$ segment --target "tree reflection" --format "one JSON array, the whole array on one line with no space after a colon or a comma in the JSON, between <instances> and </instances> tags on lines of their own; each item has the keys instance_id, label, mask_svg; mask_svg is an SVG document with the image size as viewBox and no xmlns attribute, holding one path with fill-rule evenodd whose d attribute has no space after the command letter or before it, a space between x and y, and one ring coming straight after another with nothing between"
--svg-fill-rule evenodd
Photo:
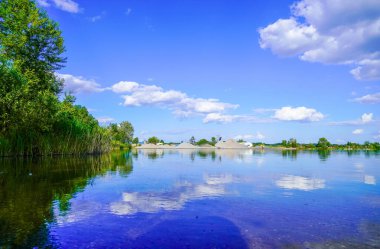
<instances>
[{"instance_id":1,"label":"tree reflection","mask_svg":"<svg viewBox=\"0 0 380 249\"><path fill-rule=\"evenodd\" d=\"M131 173L133 168L132 161L132 156L128 153L120 152L99 156L77 157L59 157L31 159L18 159L0 158L0 248L29 247L55 247L55 245L48 245L49 237L49 232L47 224L54 221L54 215L53 208L55 202L60 212L67 212L70 208L70 201L78 192L83 191L86 186L97 176L106 174L108 172L118 172L121 176L126 176Z\"/></svg>"},{"instance_id":2,"label":"tree reflection","mask_svg":"<svg viewBox=\"0 0 380 249\"><path fill-rule=\"evenodd\" d=\"M298 151L296 150L282 150L282 154L283 158L290 158L291 160L295 160L297 159L297 155Z\"/></svg>"},{"instance_id":3,"label":"tree reflection","mask_svg":"<svg viewBox=\"0 0 380 249\"><path fill-rule=\"evenodd\" d=\"M321 161L326 161L331 155L331 150L318 150L318 155Z\"/></svg>"}]
</instances>

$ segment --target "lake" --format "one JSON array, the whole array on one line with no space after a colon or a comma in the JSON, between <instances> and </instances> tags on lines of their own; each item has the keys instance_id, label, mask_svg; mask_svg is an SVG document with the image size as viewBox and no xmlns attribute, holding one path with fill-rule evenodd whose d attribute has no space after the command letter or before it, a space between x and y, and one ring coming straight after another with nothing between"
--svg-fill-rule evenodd
<instances>
[{"instance_id":1,"label":"lake","mask_svg":"<svg viewBox=\"0 0 380 249\"><path fill-rule=\"evenodd\" d=\"M380 248L380 154L371 152L313 152L233 150L144 150L128 152L116 152L102 156L37 158L33 159L0 159L0 248L208 248Z\"/></svg>"}]
</instances>

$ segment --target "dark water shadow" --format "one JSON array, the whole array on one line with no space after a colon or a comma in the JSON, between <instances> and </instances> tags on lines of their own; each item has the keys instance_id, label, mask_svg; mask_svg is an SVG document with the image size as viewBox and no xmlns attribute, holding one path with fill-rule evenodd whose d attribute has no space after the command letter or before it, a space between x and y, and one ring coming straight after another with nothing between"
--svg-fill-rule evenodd
<instances>
[{"instance_id":1,"label":"dark water shadow","mask_svg":"<svg viewBox=\"0 0 380 249\"><path fill-rule=\"evenodd\" d=\"M78 193L84 190L87 186L92 184L95 177L104 175L108 173L117 173L122 176L126 177L132 172L133 168L132 157L127 152L119 152L98 156L66 157L45 157L30 159L22 159L4 158L0 159L0 248L31 248L35 247L46 248L56 247L49 237L48 223L54 222L55 217L54 206L56 205L60 213L64 213L69 211L71 207L70 200Z\"/></svg>"},{"instance_id":2,"label":"dark water shadow","mask_svg":"<svg viewBox=\"0 0 380 249\"><path fill-rule=\"evenodd\" d=\"M244 249L248 247L238 228L230 221L221 217L213 216L208 216L204 217L196 217L193 219L178 219L161 222L152 229L146 233L137 238L128 245L128 248L194 248L198 249L203 248L235 248Z\"/></svg>"}]
</instances>

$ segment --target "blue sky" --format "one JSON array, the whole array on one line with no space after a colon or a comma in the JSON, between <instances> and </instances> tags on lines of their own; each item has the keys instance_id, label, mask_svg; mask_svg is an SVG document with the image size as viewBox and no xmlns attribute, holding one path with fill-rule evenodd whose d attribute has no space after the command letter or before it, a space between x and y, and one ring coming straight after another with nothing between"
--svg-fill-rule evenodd
<instances>
[{"instance_id":1,"label":"blue sky","mask_svg":"<svg viewBox=\"0 0 380 249\"><path fill-rule=\"evenodd\" d=\"M56 74L65 80L65 91L72 91L77 98L77 103L86 106L95 117L104 125L110 122L130 121L135 126L135 135L142 140L154 135L166 140L177 141L187 140L193 135L197 139L218 136L225 138L243 138L250 141L276 142L294 137L303 142L315 142L324 135L333 143L380 141L380 2L375 0L360 0L342 4L340 0L319 0L283 1L269 0L251 1L201 0L163 1L146 0L123 1L38 0L39 5L46 10L51 18L58 22L65 38L67 66Z\"/></svg>"}]
</instances>

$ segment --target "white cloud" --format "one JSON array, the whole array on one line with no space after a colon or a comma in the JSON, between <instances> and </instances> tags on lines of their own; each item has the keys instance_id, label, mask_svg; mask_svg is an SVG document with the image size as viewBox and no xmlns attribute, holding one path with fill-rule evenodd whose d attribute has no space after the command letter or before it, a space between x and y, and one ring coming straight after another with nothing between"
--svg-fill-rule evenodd
<instances>
[{"instance_id":1,"label":"white cloud","mask_svg":"<svg viewBox=\"0 0 380 249\"><path fill-rule=\"evenodd\" d=\"M357 135L359 135L363 133L365 131L362 129L355 129L352 133L352 134Z\"/></svg>"},{"instance_id":2,"label":"white cloud","mask_svg":"<svg viewBox=\"0 0 380 249\"><path fill-rule=\"evenodd\" d=\"M367 103L371 104L380 103L380 92L378 93L370 94L360 97L354 99L355 102L363 103Z\"/></svg>"},{"instance_id":3,"label":"white cloud","mask_svg":"<svg viewBox=\"0 0 380 249\"><path fill-rule=\"evenodd\" d=\"M364 113L361 117L361 122L364 124L369 123L373 121L373 113Z\"/></svg>"},{"instance_id":4,"label":"white cloud","mask_svg":"<svg viewBox=\"0 0 380 249\"><path fill-rule=\"evenodd\" d=\"M78 3L75 2L71 0L53 0L54 3L56 7L64 11L72 13L78 13L80 11Z\"/></svg>"},{"instance_id":5,"label":"white cloud","mask_svg":"<svg viewBox=\"0 0 380 249\"><path fill-rule=\"evenodd\" d=\"M132 11L132 9L131 8L128 8L125 13L128 17L131 13Z\"/></svg>"},{"instance_id":6,"label":"white cloud","mask_svg":"<svg viewBox=\"0 0 380 249\"><path fill-rule=\"evenodd\" d=\"M274 114L273 118L284 121L295 121L314 122L319 121L323 119L324 115L316 110L311 108L301 107L294 107L296 108L290 107L282 107L281 109L277 109Z\"/></svg>"},{"instance_id":7,"label":"white cloud","mask_svg":"<svg viewBox=\"0 0 380 249\"><path fill-rule=\"evenodd\" d=\"M110 89L116 93L120 93L131 92L139 87L139 84L137 82L125 81L121 81L113 85Z\"/></svg>"},{"instance_id":8,"label":"white cloud","mask_svg":"<svg viewBox=\"0 0 380 249\"><path fill-rule=\"evenodd\" d=\"M104 124L110 123L115 121L115 119L110 117L101 117L97 118L97 119L99 123Z\"/></svg>"},{"instance_id":9,"label":"white cloud","mask_svg":"<svg viewBox=\"0 0 380 249\"><path fill-rule=\"evenodd\" d=\"M50 7L52 3L53 3L55 7L61 10L72 13L79 13L80 11L79 4L74 1L70 0L37 0L37 2L40 6L45 7Z\"/></svg>"},{"instance_id":10,"label":"white cloud","mask_svg":"<svg viewBox=\"0 0 380 249\"><path fill-rule=\"evenodd\" d=\"M276 185L281 188L290 189L294 189L306 191L321 189L325 188L325 180L321 179L316 179L299 176L289 175L283 177L279 180L276 181Z\"/></svg>"},{"instance_id":11,"label":"white cloud","mask_svg":"<svg viewBox=\"0 0 380 249\"><path fill-rule=\"evenodd\" d=\"M89 79L87 79L81 76L76 76L68 74L63 74L57 73L56 76L64 80L64 91L68 91L73 93L94 92L100 92L106 90L103 88L101 88L100 84L96 83L95 80Z\"/></svg>"},{"instance_id":12,"label":"white cloud","mask_svg":"<svg viewBox=\"0 0 380 249\"><path fill-rule=\"evenodd\" d=\"M257 139L261 140L265 138L265 136L260 132L255 133L257 134L250 134L238 135L233 138L236 140L242 139L245 140L250 140Z\"/></svg>"},{"instance_id":13,"label":"white cloud","mask_svg":"<svg viewBox=\"0 0 380 249\"><path fill-rule=\"evenodd\" d=\"M343 121L335 122L331 122L328 124L333 125L362 125L372 123L374 121L373 117L373 113L365 113L359 118L361 119L353 120Z\"/></svg>"},{"instance_id":14,"label":"white cloud","mask_svg":"<svg viewBox=\"0 0 380 249\"><path fill-rule=\"evenodd\" d=\"M334 0L301 0L292 5L291 9L292 13L291 17L287 19L280 19L264 28L259 29L260 37L260 45L263 49L268 48L275 54L282 56L298 56L302 60L312 62L318 62L328 64L346 64L356 66L351 72L356 79L361 80L376 80L380 79L380 30L380 1L376 0L358 0L354 1Z\"/></svg>"},{"instance_id":15,"label":"white cloud","mask_svg":"<svg viewBox=\"0 0 380 249\"><path fill-rule=\"evenodd\" d=\"M109 88L116 93L130 93L127 95L123 95L124 102L123 106L156 106L170 109L175 115L183 117L194 115L206 115L210 113L221 113L229 109L236 109L239 105L221 102L217 99L190 98L186 93L174 90L167 90L155 85L146 85L128 81L122 81L115 84Z\"/></svg>"},{"instance_id":16,"label":"white cloud","mask_svg":"<svg viewBox=\"0 0 380 249\"><path fill-rule=\"evenodd\" d=\"M45 7L49 7L50 6L50 2L49 4L48 0L37 0L37 3L41 6Z\"/></svg>"}]
</instances>

